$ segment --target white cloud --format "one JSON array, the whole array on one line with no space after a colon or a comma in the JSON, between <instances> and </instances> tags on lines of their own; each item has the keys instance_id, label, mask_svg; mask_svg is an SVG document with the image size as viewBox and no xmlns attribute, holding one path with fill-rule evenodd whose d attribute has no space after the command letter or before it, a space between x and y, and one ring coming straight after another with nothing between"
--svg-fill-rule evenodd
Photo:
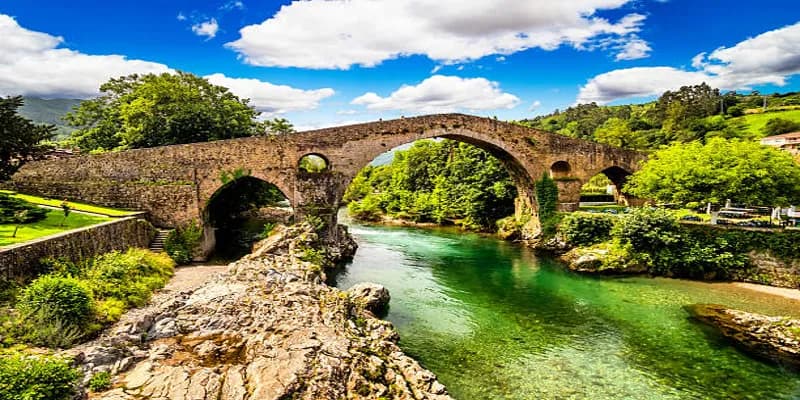
<instances>
[{"instance_id":1,"label":"white cloud","mask_svg":"<svg viewBox=\"0 0 800 400\"><path fill-rule=\"evenodd\" d=\"M255 79L237 78L231 78L219 73L204 77L211 83L229 88L231 92L242 98L249 98L253 106L259 111L268 115L274 115L292 111L309 110L317 108L320 101L334 95L335 91L330 88L325 88L313 90L304 90L282 85L277 85Z\"/></svg>"},{"instance_id":2,"label":"white cloud","mask_svg":"<svg viewBox=\"0 0 800 400\"><path fill-rule=\"evenodd\" d=\"M649 53L652 49L646 41L638 38L629 40L621 46L621 51L616 55L615 59L616 61L627 60L634 60L648 57Z\"/></svg>"},{"instance_id":3,"label":"white cloud","mask_svg":"<svg viewBox=\"0 0 800 400\"><path fill-rule=\"evenodd\" d=\"M99 86L111 78L136 73L142 74L171 72L170 68L163 64L137 60L130 60L120 55L88 55L69 49L57 48L65 39L44 33L28 30L22 27L11 17L0 14L0 64L0 96L20 94L50 98L89 98L99 95ZM320 100L334 95L333 89L302 90L252 79L229 78L221 74L214 74L207 77L212 83L230 88L233 93L241 97L250 98L253 104L259 111L274 114L290 111L308 110L316 108Z\"/></svg>"},{"instance_id":4,"label":"white cloud","mask_svg":"<svg viewBox=\"0 0 800 400\"><path fill-rule=\"evenodd\" d=\"M763 84L786 85L786 78L800 73L800 22L793 25L766 32L738 43L732 47L721 47L709 53L701 53L692 58L691 65L696 70L687 70L670 67L647 67L620 69L598 75L591 79L581 88L577 99L578 103L594 102L603 103L626 98L658 95L667 90L674 90L681 86L707 82L710 86L728 90L746 89Z\"/></svg>"},{"instance_id":5,"label":"white cloud","mask_svg":"<svg viewBox=\"0 0 800 400\"><path fill-rule=\"evenodd\" d=\"M340 115L354 115L360 113L356 110L340 110L335 114Z\"/></svg>"},{"instance_id":6,"label":"white cloud","mask_svg":"<svg viewBox=\"0 0 800 400\"><path fill-rule=\"evenodd\" d=\"M537 100L535 100L531 105L529 108L529 111L533 111L541 107L541 101Z\"/></svg>"},{"instance_id":7,"label":"white cloud","mask_svg":"<svg viewBox=\"0 0 800 400\"><path fill-rule=\"evenodd\" d=\"M63 38L22 28L11 16L0 14L0 62L0 95L12 95L21 94L35 96L85 98L98 95L100 84L111 78L134 73L162 73L170 70L166 65L139 60L131 60L121 55L89 55L65 48L57 48L64 42Z\"/></svg>"},{"instance_id":8,"label":"white cloud","mask_svg":"<svg viewBox=\"0 0 800 400\"><path fill-rule=\"evenodd\" d=\"M180 21L184 21L188 19L187 18L182 12L179 12L176 18Z\"/></svg>"},{"instance_id":9,"label":"white cloud","mask_svg":"<svg viewBox=\"0 0 800 400\"><path fill-rule=\"evenodd\" d=\"M452 76L435 75L414 86L404 85L386 97L382 97L372 91L354 99L350 104L365 105L367 109L385 111L390 110L429 113L451 112L461 110L475 111L480 110L511 109L519 104L520 99L514 95L501 91L497 82L492 82L484 78L463 78Z\"/></svg>"},{"instance_id":10,"label":"white cloud","mask_svg":"<svg viewBox=\"0 0 800 400\"><path fill-rule=\"evenodd\" d=\"M240 30L241 38L226 45L240 53L247 63L263 66L301 67L319 69L346 69L354 65L372 67L386 60L412 55L424 55L435 61L447 64L473 60L489 55L506 55L531 48L553 50L564 44L583 50L593 50L592 41L611 38L624 40L640 30L645 17L639 14L629 14L614 22L597 16L597 10L617 9L632 0L530 1L506 0L473 0L467 5L461 0L311 0L294 2L284 6L273 16L260 24L246 26Z\"/></svg>"},{"instance_id":11,"label":"white cloud","mask_svg":"<svg viewBox=\"0 0 800 400\"><path fill-rule=\"evenodd\" d=\"M230 1L222 5L219 9L224 11L228 11L236 9L241 10L242 10L246 7L242 1L234 0L235 1Z\"/></svg>"},{"instance_id":12,"label":"white cloud","mask_svg":"<svg viewBox=\"0 0 800 400\"><path fill-rule=\"evenodd\" d=\"M204 36L210 39L214 38L219 30L219 26L217 20L213 18L209 20L195 24L191 28L192 32L199 36Z\"/></svg>"}]
</instances>

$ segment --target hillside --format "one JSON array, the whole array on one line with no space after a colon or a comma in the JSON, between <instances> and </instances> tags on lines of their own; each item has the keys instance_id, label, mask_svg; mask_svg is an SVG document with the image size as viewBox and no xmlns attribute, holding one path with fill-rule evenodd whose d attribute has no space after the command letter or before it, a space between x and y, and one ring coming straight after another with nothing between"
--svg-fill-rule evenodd
<instances>
[{"instance_id":1,"label":"hillside","mask_svg":"<svg viewBox=\"0 0 800 400\"><path fill-rule=\"evenodd\" d=\"M21 115L38 123L43 123L56 125L58 137L61 138L68 136L74 129L67 126L62 117L74 107L82 101L77 99L44 99L32 97L25 97L25 103L19 111Z\"/></svg>"},{"instance_id":2,"label":"hillside","mask_svg":"<svg viewBox=\"0 0 800 400\"><path fill-rule=\"evenodd\" d=\"M742 94L734 92L723 93L705 84L682 87L678 90L665 92L656 100L641 104L605 106L593 103L576 105L554 113L516 122L522 125L549 131L572 137L595 141L615 146L643 150L651 150L676 142L704 141L713 137L751 139L800 130L800 92L763 95L757 92Z\"/></svg>"}]
</instances>

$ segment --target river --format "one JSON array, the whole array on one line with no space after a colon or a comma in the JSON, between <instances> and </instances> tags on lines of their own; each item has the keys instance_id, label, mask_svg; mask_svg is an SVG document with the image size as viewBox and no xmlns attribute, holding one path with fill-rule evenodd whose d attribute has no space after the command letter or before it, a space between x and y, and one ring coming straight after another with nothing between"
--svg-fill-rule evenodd
<instances>
[{"instance_id":1,"label":"river","mask_svg":"<svg viewBox=\"0 0 800 400\"><path fill-rule=\"evenodd\" d=\"M583 277L566 271L553 260L535 256L529 249L484 236L457 231L349 225L360 246L354 260L331 279L343 290L358 282L369 281L385 285L393 295L387 317L401 334L401 348L437 375L456 399L800 399L800 375L746 356L705 327L690 320L681 306L694 303L717 303L753 312L800 317L798 302L729 285L636 277L620 278Z\"/></svg>"}]
</instances>

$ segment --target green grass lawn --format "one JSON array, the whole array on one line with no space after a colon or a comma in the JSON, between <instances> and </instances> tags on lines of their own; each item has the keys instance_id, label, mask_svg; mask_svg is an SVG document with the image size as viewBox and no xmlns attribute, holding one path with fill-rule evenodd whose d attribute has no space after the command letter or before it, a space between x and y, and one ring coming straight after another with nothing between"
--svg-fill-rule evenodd
<instances>
[{"instance_id":1,"label":"green grass lawn","mask_svg":"<svg viewBox=\"0 0 800 400\"><path fill-rule=\"evenodd\" d=\"M73 210L93 213L105 215L112 217L122 217L134 214L135 212L91 205L70 201L68 203ZM16 193L15 192L0 190L0 192L10 194L14 197L36 204L56 207L60 207L63 199L46 199L41 197Z\"/></svg>"},{"instance_id":2,"label":"green grass lawn","mask_svg":"<svg viewBox=\"0 0 800 400\"><path fill-rule=\"evenodd\" d=\"M46 218L40 221L33 223L21 225L17 233L16 237L11 237L16 226L12 224L0 224L0 247L23 242L69 230L96 224L112 220L110 217L101 217L75 213L71 213L64 223L64 226L60 226L64 218L62 210L53 210L48 213Z\"/></svg>"},{"instance_id":3,"label":"green grass lawn","mask_svg":"<svg viewBox=\"0 0 800 400\"><path fill-rule=\"evenodd\" d=\"M761 137L764 135L761 131L769 120L775 118L780 118L793 121L800 122L800 110L788 110L786 111L761 113L755 114L750 114L735 118L738 120L744 120L750 132L754 133L757 137Z\"/></svg>"}]
</instances>

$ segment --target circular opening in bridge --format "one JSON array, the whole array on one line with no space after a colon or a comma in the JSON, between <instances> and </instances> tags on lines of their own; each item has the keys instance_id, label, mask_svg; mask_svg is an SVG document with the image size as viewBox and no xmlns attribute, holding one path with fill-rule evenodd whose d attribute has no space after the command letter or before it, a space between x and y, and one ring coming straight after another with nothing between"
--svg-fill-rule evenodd
<instances>
[{"instance_id":1,"label":"circular opening in bridge","mask_svg":"<svg viewBox=\"0 0 800 400\"><path fill-rule=\"evenodd\" d=\"M290 223L293 217L293 210L287 197L273 184L251 176L241 176L227 182L213 195L206 208L205 217L208 224L215 228L216 245L214 251L214 257L221 261L231 261L249 253L253 243L266 237L271 229L278 223Z\"/></svg>"},{"instance_id":2,"label":"circular opening in bridge","mask_svg":"<svg viewBox=\"0 0 800 400\"><path fill-rule=\"evenodd\" d=\"M553 163L550 169L551 177L553 179L561 179L569 177L571 172L571 168L569 163L565 161L558 161Z\"/></svg>"},{"instance_id":3,"label":"circular opening in bridge","mask_svg":"<svg viewBox=\"0 0 800 400\"><path fill-rule=\"evenodd\" d=\"M301 172L312 173L319 173L327 171L329 168L329 163L327 159L323 156L319 154L307 154L301 158L299 162L298 167Z\"/></svg>"}]
</instances>

